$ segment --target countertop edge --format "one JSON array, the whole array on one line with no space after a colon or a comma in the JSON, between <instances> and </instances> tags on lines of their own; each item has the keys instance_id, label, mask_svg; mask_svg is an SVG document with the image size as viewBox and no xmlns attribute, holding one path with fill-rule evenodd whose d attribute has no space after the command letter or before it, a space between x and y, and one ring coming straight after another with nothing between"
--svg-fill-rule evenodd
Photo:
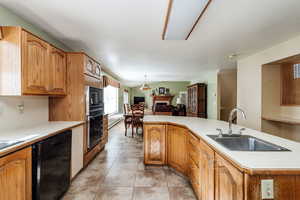
<instances>
[{"instance_id":1,"label":"countertop edge","mask_svg":"<svg viewBox=\"0 0 300 200\"><path fill-rule=\"evenodd\" d=\"M11 147L8 147L6 151L6 149L0 151L0 158L5 156L9 154L17 151L27 147L37 142L41 141L50 137L56 135L65 131L68 130L75 128L84 124L86 123L83 121L79 121L79 122L73 125L67 126L64 128L58 130L54 132L52 132L46 135L38 136L27 141L23 142L19 144L17 144ZM52 121L50 122L54 122L56 121ZM61 122L60 120L59 122Z\"/></svg>"}]
</instances>

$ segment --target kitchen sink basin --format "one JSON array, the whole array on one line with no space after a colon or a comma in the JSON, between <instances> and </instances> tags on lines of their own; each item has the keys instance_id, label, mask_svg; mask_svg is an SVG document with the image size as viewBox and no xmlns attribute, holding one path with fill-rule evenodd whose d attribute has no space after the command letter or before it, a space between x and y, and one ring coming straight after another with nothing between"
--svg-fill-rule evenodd
<instances>
[{"instance_id":1,"label":"kitchen sink basin","mask_svg":"<svg viewBox=\"0 0 300 200\"><path fill-rule=\"evenodd\" d=\"M218 137L218 135L206 135L211 138L223 146L233 151L291 151L285 148L268 142L249 135L223 135L223 137Z\"/></svg>"},{"instance_id":2,"label":"kitchen sink basin","mask_svg":"<svg viewBox=\"0 0 300 200\"><path fill-rule=\"evenodd\" d=\"M18 141L4 140L0 140L0 150L1 150L10 146L12 146L19 143L24 142L22 141Z\"/></svg>"}]
</instances>

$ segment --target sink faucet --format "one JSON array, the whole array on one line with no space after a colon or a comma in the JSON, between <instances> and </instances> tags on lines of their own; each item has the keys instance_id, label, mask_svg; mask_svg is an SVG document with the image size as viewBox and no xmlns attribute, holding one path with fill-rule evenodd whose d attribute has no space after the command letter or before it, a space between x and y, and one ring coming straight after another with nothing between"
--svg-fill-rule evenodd
<instances>
[{"instance_id":1,"label":"sink faucet","mask_svg":"<svg viewBox=\"0 0 300 200\"><path fill-rule=\"evenodd\" d=\"M244 119L246 119L246 117L245 113L242 109L238 108L234 108L230 113L228 123L229 121L229 127L228 134L231 135L232 133L232 126L233 116L236 111L236 114L239 110L241 112Z\"/></svg>"}]
</instances>

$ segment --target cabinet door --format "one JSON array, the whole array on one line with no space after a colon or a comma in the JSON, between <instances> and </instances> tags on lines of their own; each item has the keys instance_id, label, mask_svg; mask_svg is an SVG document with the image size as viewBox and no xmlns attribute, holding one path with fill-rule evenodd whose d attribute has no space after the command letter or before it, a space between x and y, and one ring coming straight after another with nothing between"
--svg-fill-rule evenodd
<instances>
[{"instance_id":1,"label":"cabinet door","mask_svg":"<svg viewBox=\"0 0 300 200\"><path fill-rule=\"evenodd\" d=\"M23 94L47 94L49 82L49 45L45 42L36 37L29 33L23 31L22 34L22 90Z\"/></svg>"},{"instance_id":2,"label":"cabinet door","mask_svg":"<svg viewBox=\"0 0 300 200\"><path fill-rule=\"evenodd\" d=\"M216 160L215 181L215 200L242 200L243 198L243 174L237 169L227 161L222 158L221 156L217 155L216 156Z\"/></svg>"},{"instance_id":3,"label":"cabinet door","mask_svg":"<svg viewBox=\"0 0 300 200\"><path fill-rule=\"evenodd\" d=\"M51 47L50 56L50 64L49 68L50 74L49 72L50 77L49 84L49 93L51 94L58 95L62 95L66 94L66 80L67 72L66 57L66 53L60 50L53 47Z\"/></svg>"},{"instance_id":4,"label":"cabinet door","mask_svg":"<svg viewBox=\"0 0 300 200\"><path fill-rule=\"evenodd\" d=\"M166 158L166 147L166 126L164 125L144 125L144 163L147 164L154 164L161 165L165 164Z\"/></svg>"},{"instance_id":5,"label":"cabinet door","mask_svg":"<svg viewBox=\"0 0 300 200\"><path fill-rule=\"evenodd\" d=\"M31 148L27 148L6 156L0 159L0 200L31 200L32 196L31 189L32 191L31 184L32 180L31 173Z\"/></svg>"},{"instance_id":6,"label":"cabinet door","mask_svg":"<svg viewBox=\"0 0 300 200\"><path fill-rule=\"evenodd\" d=\"M199 169L200 167L200 181L201 195L201 199L210 200L214 200L214 151L202 141L200 141L200 152L201 150L200 157L200 164Z\"/></svg>"},{"instance_id":7,"label":"cabinet door","mask_svg":"<svg viewBox=\"0 0 300 200\"><path fill-rule=\"evenodd\" d=\"M168 164L180 172L184 174L186 174L187 168L187 154L188 156L187 147L187 133L186 129L180 127L169 125L167 131L167 156Z\"/></svg>"}]
</instances>

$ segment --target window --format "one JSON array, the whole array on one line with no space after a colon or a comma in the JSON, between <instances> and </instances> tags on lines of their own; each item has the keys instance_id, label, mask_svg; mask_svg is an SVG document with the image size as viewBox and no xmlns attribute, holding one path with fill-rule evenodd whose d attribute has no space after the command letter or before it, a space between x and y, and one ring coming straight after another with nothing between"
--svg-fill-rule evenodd
<instances>
[{"instance_id":1,"label":"window","mask_svg":"<svg viewBox=\"0 0 300 200\"><path fill-rule=\"evenodd\" d=\"M296 79L300 78L300 64L294 64L294 79Z\"/></svg>"},{"instance_id":2,"label":"window","mask_svg":"<svg viewBox=\"0 0 300 200\"><path fill-rule=\"evenodd\" d=\"M105 113L108 114L114 114L118 112L118 88L110 86L105 87L104 90L104 105Z\"/></svg>"},{"instance_id":3,"label":"window","mask_svg":"<svg viewBox=\"0 0 300 200\"><path fill-rule=\"evenodd\" d=\"M129 95L127 91L124 91L123 94L123 103L125 104L129 104Z\"/></svg>"}]
</instances>

